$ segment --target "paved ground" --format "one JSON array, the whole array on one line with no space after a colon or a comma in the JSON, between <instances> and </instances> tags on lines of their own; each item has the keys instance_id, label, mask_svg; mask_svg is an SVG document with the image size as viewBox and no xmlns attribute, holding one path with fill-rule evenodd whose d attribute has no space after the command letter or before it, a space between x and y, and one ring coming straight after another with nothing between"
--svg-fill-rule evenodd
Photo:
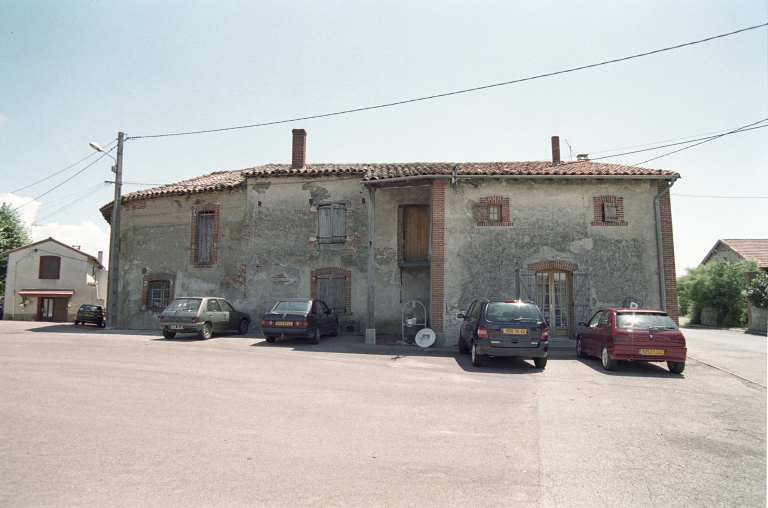
<instances>
[{"instance_id":1,"label":"paved ground","mask_svg":"<svg viewBox=\"0 0 768 508\"><path fill-rule=\"evenodd\" d=\"M157 335L58 325L0 322L0 506L543 506L766 506L766 338L730 332L686 331L691 356L683 376L672 375L659 365L621 363L614 373L603 372L597 359L578 360L570 351L555 351L545 371L534 369L530 361L491 358L480 371L453 350L365 345L361 336L341 336L314 346L295 340L270 345L256 335L216 337L206 342L188 339L164 340Z\"/></svg>"}]
</instances>

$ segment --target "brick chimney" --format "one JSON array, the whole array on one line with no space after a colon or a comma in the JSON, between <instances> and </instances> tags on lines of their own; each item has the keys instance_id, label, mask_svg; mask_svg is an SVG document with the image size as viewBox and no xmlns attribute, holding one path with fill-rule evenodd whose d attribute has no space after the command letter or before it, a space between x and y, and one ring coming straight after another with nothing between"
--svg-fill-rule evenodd
<instances>
[{"instance_id":1,"label":"brick chimney","mask_svg":"<svg viewBox=\"0 0 768 508\"><path fill-rule=\"evenodd\" d=\"M560 155L560 149L559 136L552 136L551 140L552 152L552 162L553 166L557 165L561 162Z\"/></svg>"},{"instance_id":2,"label":"brick chimney","mask_svg":"<svg viewBox=\"0 0 768 508\"><path fill-rule=\"evenodd\" d=\"M303 129L293 129L292 160L292 167L297 168L304 167L306 164L306 131Z\"/></svg>"}]
</instances>

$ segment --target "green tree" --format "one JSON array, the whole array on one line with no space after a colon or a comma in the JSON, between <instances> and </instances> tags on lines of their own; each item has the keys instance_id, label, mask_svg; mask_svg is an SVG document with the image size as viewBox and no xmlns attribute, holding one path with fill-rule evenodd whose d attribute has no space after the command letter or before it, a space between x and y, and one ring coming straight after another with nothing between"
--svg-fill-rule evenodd
<instances>
[{"instance_id":1,"label":"green tree","mask_svg":"<svg viewBox=\"0 0 768 508\"><path fill-rule=\"evenodd\" d=\"M755 276L745 291L744 296L755 306L761 308L768 308L768 273L764 272L761 272Z\"/></svg>"},{"instance_id":2,"label":"green tree","mask_svg":"<svg viewBox=\"0 0 768 508\"><path fill-rule=\"evenodd\" d=\"M19 217L18 212L13 209L6 203L0 204L0 252L4 252L30 243L29 233L24 226ZM0 295L4 295L6 272L8 258L5 256L0 256Z\"/></svg>"},{"instance_id":3,"label":"green tree","mask_svg":"<svg viewBox=\"0 0 768 508\"><path fill-rule=\"evenodd\" d=\"M746 322L746 301L745 294L746 284L744 274L748 271L754 271L757 267L755 262L720 262L712 263L688 270L686 275L678 279L678 290L681 313L691 316L691 324L701 323L701 312L706 308L714 312L719 326L738 326Z\"/></svg>"}]
</instances>

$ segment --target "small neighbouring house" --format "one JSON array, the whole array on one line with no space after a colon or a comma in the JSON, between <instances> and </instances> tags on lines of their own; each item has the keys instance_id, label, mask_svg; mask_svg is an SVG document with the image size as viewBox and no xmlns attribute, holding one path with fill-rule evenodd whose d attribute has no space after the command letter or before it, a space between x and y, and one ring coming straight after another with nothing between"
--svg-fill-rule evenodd
<instances>
[{"instance_id":1,"label":"small neighbouring house","mask_svg":"<svg viewBox=\"0 0 768 508\"><path fill-rule=\"evenodd\" d=\"M620 306L629 298L643 301L645 307L665 309L677 321L677 295L669 188L681 176L675 172L594 162L585 156L574 162L560 162L558 137L552 137L552 160L527 162L310 164L306 162L306 131L294 129L292 162L213 173L172 184L126 194L121 199L119 327L156 329L156 315L176 296L209 295L224 297L256 319L282 297L321 297L341 317L342 330L366 331L367 338L376 334L399 334L404 321L425 322L436 332L437 344L456 344L460 322L457 317L477 297L520 297L536 301L548 317L551 338L568 337L599 307ZM111 219L112 202L100 208L107 222Z\"/></svg>"},{"instance_id":2,"label":"small neighbouring house","mask_svg":"<svg viewBox=\"0 0 768 508\"><path fill-rule=\"evenodd\" d=\"M102 263L102 251L96 257L51 238L0 253L0 255L8 257L5 294L4 320L29 320L63 322L73 321L79 307L83 304L105 305L107 273Z\"/></svg>"}]
</instances>

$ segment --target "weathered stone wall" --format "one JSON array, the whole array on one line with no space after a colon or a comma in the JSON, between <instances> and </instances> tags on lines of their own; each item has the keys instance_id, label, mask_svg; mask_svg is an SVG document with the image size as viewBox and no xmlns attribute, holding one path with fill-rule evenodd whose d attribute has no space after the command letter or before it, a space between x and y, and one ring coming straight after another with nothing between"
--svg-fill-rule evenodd
<instances>
[{"instance_id":1,"label":"weathered stone wall","mask_svg":"<svg viewBox=\"0 0 768 508\"><path fill-rule=\"evenodd\" d=\"M752 314L752 321L749 325L748 329L750 332L757 333L765 335L768 331L768 309L760 308L753 305L751 310Z\"/></svg>"}]
</instances>

